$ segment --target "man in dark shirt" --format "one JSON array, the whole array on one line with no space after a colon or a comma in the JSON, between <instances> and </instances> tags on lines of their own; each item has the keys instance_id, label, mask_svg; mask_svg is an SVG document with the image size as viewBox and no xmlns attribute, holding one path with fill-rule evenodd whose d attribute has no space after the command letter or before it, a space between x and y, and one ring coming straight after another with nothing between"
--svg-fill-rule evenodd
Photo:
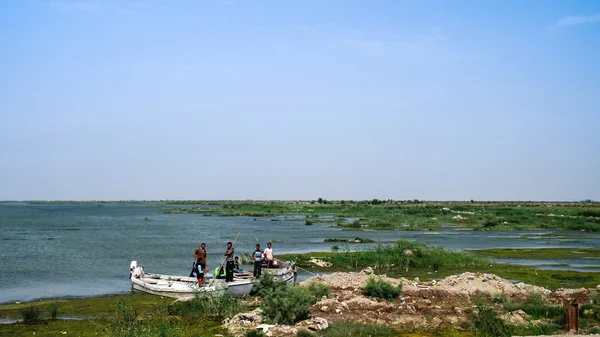
<instances>
[{"instance_id":1,"label":"man in dark shirt","mask_svg":"<svg viewBox=\"0 0 600 337\"><path fill-rule=\"evenodd\" d=\"M254 269L253 276L258 279L261 275L262 267L263 253L260 249L260 244L256 244L256 249L253 254L254 265Z\"/></svg>"},{"instance_id":2,"label":"man in dark shirt","mask_svg":"<svg viewBox=\"0 0 600 337\"><path fill-rule=\"evenodd\" d=\"M232 245L232 242L228 242L227 245L227 250L224 254L225 257L226 255L226 282L232 282L233 280L234 258L234 249Z\"/></svg>"}]
</instances>

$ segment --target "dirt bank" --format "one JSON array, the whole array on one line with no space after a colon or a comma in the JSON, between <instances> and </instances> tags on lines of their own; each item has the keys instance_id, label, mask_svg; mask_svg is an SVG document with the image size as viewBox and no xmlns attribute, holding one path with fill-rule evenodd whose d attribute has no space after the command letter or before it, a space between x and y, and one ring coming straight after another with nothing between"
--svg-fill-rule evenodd
<instances>
[{"instance_id":1,"label":"dirt bank","mask_svg":"<svg viewBox=\"0 0 600 337\"><path fill-rule=\"evenodd\" d=\"M405 330L409 329L429 330L451 326L459 326L468 320L469 313L474 310L476 296L491 298L500 297L507 299L521 300L536 295L541 295L542 299L549 304L561 304L563 298L575 298L583 304L590 299L591 289L560 289L554 292L544 288L522 283L516 284L492 274L466 273L450 276L440 281L421 282L417 279L396 279L381 275L375 275L370 267L356 273L335 273L315 276L298 284L303 287L313 282L325 283L331 288L332 297L322 299L312 306L311 313L314 318L324 319L328 322L344 322L349 321L374 324L385 324L394 328ZM363 287L369 277L375 277L386 281L395 286L402 282L402 297L394 301L388 301L363 295ZM275 327L269 329L269 336L289 336L295 334L297 330L310 326L313 322L300 322L294 327ZM522 310L509 313L500 313L503 318L514 324L527 324L528 316ZM259 325L260 321L255 318L252 324L236 322L245 326ZM239 334L239 329L229 329Z\"/></svg>"}]
</instances>

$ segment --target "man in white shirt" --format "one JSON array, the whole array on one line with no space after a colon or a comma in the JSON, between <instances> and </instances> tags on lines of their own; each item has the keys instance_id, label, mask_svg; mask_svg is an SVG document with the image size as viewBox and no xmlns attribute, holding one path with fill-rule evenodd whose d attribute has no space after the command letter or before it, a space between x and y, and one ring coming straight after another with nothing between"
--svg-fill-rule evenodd
<instances>
[{"instance_id":1,"label":"man in white shirt","mask_svg":"<svg viewBox=\"0 0 600 337\"><path fill-rule=\"evenodd\" d=\"M273 263L274 258L273 251L271 247L271 243L269 242L263 253L263 256L264 258L267 262L267 268L271 268Z\"/></svg>"}]
</instances>

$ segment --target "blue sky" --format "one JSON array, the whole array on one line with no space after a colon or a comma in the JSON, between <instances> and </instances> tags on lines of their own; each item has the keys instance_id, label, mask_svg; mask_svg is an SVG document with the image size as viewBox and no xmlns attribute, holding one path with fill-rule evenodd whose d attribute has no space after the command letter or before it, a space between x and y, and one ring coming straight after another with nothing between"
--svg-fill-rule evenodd
<instances>
[{"instance_id":1,"label":"blue sky","mask_svg":"<svg viewBox=\"0 0 600 337\"><path fill-rule=\"evenodd\" d=\"M239 1L13 1L0 1L0 200L65 199L341 199L501 200L600 200L600 1Z\"/></svg>"}]
</instances>

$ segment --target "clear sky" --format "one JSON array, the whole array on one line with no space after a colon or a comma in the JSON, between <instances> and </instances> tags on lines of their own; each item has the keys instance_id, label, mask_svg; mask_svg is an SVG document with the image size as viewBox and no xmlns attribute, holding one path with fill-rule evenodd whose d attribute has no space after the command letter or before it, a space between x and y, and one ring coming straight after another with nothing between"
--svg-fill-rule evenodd
<instances>
[{"instance_id":1,"label":"clear sky","mask_svg":"<svg viewBox=\"0 0 600 337\"><path fill-rule=\"evenodd\" d=\"M505 1L300 0L294 1L159 1L9 0L0 2L0 200L175 199L317 199L526 200L600 200L600 0Z\"/></svg>"}]
</instances>

